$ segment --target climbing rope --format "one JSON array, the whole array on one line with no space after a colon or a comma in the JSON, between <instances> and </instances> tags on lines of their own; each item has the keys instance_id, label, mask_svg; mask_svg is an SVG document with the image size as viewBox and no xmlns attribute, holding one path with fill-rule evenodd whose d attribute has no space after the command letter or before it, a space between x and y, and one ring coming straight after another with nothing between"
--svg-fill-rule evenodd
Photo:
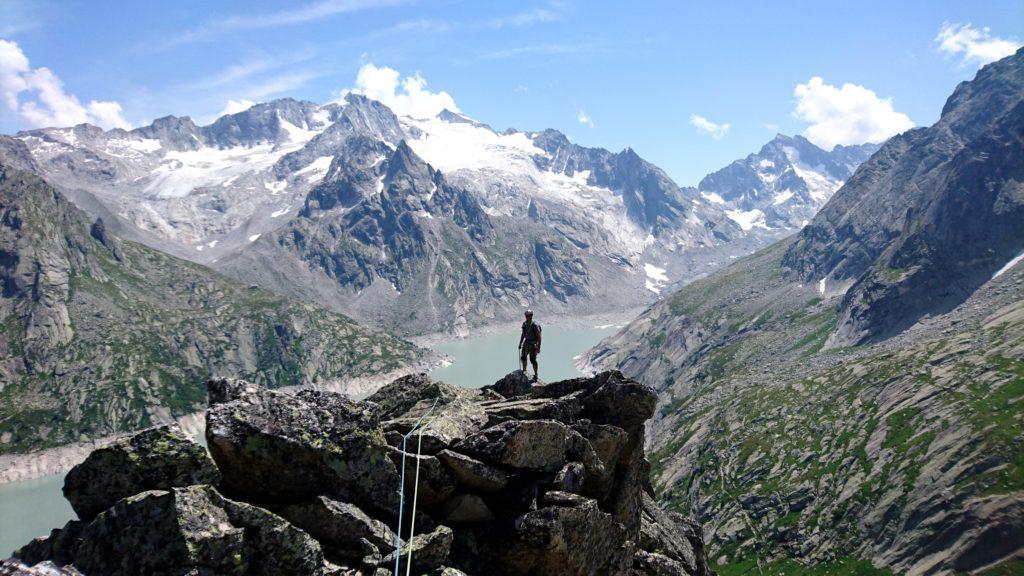
<instances>
[{"instance_id":1,"label":"climbing rope","mask_svg":"<svg viewBox=\"0 0 1024 576\"><path fill-rule=\"evenodd\" d=\"M401 536L404 507L404 493L407 450L407 443L410 436L419 431L418 443L412 515L410 523L410 535L406 574L410 573L412 562L412 539L414 534L416 505L418 494L418 483L422 438L422 432L430 423L423 423L433 412L439 399L436 397L428 412L419 418L409 432L403 436L402 447L402 469L400 485L398 494L400 499L398 522L396 532L396 541L395 564L393 576L400 576L400 564L402 548L402 541Z\"/></svg>"},{"instance_id":2,"label":"climbing rope","mask_svg":"<svg viewBox=\"0 0 1024 576\"><path fill-rule=\"evenodd\" d=\"M409 540L410 544L408 554L406 572L406 576L410 576L412 563L413 549L412 544L414 537L416 512L418 497L419 473L421 461L422 435L424 429L430 426L429 422L419 429L418 436L417 457L414 484L414 491L412 507L412 512L410 518L410 533Z\"/></svg>"}]
</instances>

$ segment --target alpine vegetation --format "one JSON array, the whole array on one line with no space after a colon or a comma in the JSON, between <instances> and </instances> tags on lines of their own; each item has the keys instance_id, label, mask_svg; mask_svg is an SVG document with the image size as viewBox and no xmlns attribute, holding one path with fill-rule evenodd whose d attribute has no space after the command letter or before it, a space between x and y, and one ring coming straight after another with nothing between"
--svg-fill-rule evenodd
<instances>
[{"instance_id":1,"label":"alpine vegetation","mask_svg":"<svg viewBox=\"0 0 1024 576\"><path fill-rule=\"evenodd\" d=\"M586 361L599 369L615 368L659 390L659 408L648 430L652 482L662 504L702 520L711 557L727 571L759 566L788 571L794 562L848 572L866 563L901 574L973 573L1012 560L1024 551L1024 465L1021 442L1024 432L1024 266L1019 265L1024 247L1024 50L986 66L949 96L938 123L893 137L871 155L802 231L670 295L588 353Z\"/></svg>"}]
</instances>

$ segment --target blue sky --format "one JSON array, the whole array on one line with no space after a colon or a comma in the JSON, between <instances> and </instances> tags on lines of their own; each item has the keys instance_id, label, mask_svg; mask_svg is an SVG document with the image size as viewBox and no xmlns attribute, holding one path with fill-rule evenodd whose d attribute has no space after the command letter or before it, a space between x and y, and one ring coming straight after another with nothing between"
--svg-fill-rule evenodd
<instances>
[{"instance_id":1,"label":"blue sky","mask_svg":"<svg viewBox=\"0 0 1024 576\"><path fill-rule=\"evenodd\" d=\"M349 88L388 93L388 74L378 74L360 86L356 80L360 69L392 68L403 78L418 75L424 82L409 99L430 106L449 95L463 112L496 128L560 129L578 143L618 150L630 146L684 185L695 185L704 174L758 149L776 133L806 133L824 146L862 141L934 122L956 83L971 78L982 63L1004 54L1024 40L1024 4L1020 0L981 2L531 2L308 0L304 2L35 2L0 0L0 132L8 133L57 119L85 119L99 123L140 125L165 114L190 115L202 123L212 120L228 103L288 96L325 103Z\"/></svg>"}]
</instances>

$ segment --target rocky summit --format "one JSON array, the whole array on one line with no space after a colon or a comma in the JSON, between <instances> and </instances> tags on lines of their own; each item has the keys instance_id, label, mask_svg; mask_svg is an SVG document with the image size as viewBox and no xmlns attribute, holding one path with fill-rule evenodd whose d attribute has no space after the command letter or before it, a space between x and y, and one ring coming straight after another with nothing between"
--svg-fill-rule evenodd
<instances>
[{"instance_id":1,"label":"rocky summit","mask_svg":"<svg viewBox=\"0 0 1024 576\"><path fill-rule=\"evenodd\" d=\"M174 575L185 574L329 575L390 574L400 553L402 570L410 561L413 573L452 576L463 574L633 574L705 576L708 572L700 527L681 514L665 512L654 503L643 449L645 424L655 411L654 390L611 370L589 378L532 384L518 371L483 389L461 389L418 374L399 378L362 402L329 392L306 390L296 393L271 390L235 378L208 382L207 452L173 425L149 429L97 451L69 473L64 491L80 518L26 545L0 566L0 574Z\"/></svg>"}]
</instances>

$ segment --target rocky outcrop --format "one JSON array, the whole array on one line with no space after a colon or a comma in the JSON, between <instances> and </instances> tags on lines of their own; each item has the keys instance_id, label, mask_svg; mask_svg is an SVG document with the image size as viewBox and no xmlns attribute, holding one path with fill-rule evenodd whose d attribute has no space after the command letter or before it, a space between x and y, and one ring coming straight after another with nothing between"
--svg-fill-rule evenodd
<instances>
[{"instance_id":1,"label":"rocky outcrop","mask_svg":"<svg viewBox=\"0 0 1024 576\"><path fill-rule=\"evenodd\" d=\"M65 477L64 494L80 519L89 520L121 499L149 490L168 490L173 487L197 484L218 484L220 480L219 472L207 452L189 438L175 425L165 425L144 431L91 453L84 462L74 467Z\"/></svg>"},{"instance_id":2,"label":"rocky outcrop","mask_svg":"<svg viewBox=\"0 0 1024 576\"><path fill-rule=\"evenodd\" d=\"M67 574L261 574L274 575L383 574L410 560L416 574L707 575L700 531L687 519L658 509L650 494L643 450L644 422L654 414L654 391L611 371L593 377L525 387L496 387L519 395L508 399L492 390L459 389L418 374L396 380L366 401L356 402L338 394L310 391L288 394L230 378L210 381L206 432L212 462L200 448L171 427L151 429L97 452L69 474L65 492L82 517L20 549L0 570L16 575L44 569ZM405 468L405 502L399 525L402 463ZM509 407L529 403L533 408L517 418ZM422 415L424 442L412 428ZM409 454L399 448L406 437Z\"/></svg>"}]
</instances>

